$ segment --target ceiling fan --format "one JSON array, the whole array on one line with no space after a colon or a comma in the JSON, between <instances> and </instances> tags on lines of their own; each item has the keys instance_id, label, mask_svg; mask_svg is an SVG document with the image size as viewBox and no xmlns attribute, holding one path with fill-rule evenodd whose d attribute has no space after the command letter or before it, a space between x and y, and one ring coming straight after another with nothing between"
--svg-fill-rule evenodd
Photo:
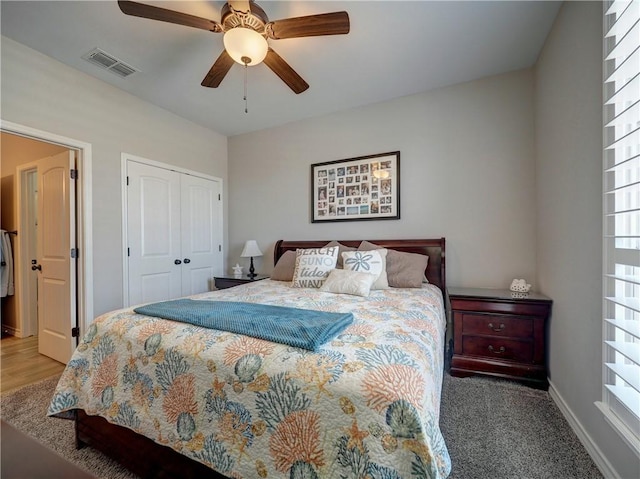
<instances>
[{"instance_id":1,"label":"ceiling fan","mask_svg":"<svg viewBox=\"0 0 640 479\"><path fill-rule=\"evenodd\" d=\"M217 88L233 65L234 61L246 67L263 62L297 94L307 90L309 86L297 72L268 45L267 39L274 40L314 36L348 34L350 29L349 15L345 11L290 18L273 21L269 21L265 11L252 0L230 0L222 7L220 22L180 12L131 1L119 0L118 4L122 12L129 15L177 24L206 30L216 33L224 33L224 49L207 74L201 84L205 87Z\"/></svg>"}]
</instances>

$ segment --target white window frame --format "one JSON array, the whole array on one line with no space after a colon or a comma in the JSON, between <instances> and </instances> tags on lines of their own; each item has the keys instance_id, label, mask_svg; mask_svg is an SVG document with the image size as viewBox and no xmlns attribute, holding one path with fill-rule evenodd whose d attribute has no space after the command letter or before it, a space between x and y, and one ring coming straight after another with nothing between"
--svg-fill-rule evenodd
<instances>
[{"instance_id":1,"label":"white window frame","mask_svg":"<svg viewBox=\"0 0 640 479\"><path fill-rule=\"evenodd\" d=\"M596 403L608 422L621 436L633 451L640 457L640 19L640 0L617 0L603 2L603 199L603 379L602 400Z\"/></svg>"}]
</instances>

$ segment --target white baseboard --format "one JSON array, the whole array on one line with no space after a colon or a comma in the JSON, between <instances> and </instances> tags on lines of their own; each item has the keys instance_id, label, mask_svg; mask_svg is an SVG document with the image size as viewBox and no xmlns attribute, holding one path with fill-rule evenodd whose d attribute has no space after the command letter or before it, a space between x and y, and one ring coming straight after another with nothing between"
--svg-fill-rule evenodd
<instances>
[{"instance_id":1,"label":"white baseboard","mask_svg":"<svg viewBox=\"0 0 640 479\"><path fill-rule=\"evenodd\" d=\"M622 479L594 441L584 428L578 419L572 411L566 402L558 392L553 383L549 380L549 392L550 396L555 403L590 456L604 477L609 479Z\"/></svg>"}]
</instances>

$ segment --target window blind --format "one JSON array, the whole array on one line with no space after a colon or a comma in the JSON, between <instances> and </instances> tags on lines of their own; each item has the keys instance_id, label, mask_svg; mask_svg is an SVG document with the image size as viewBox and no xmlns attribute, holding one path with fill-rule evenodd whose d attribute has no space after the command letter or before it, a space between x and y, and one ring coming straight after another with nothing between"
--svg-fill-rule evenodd
<instances>
[{"instance_id":1,"label":"window blind","mask_svg":"<svg viewBox=\"0 0 640 479\"><path fill-rule=\"evenodd\" d=\"M604 218L603 267L604 271L603 290L603 401L598 405L636 452L640 455L640 20L640 0L604 2L604 57L603 114L604 132L603 177L604 191L603 206Z\"/></svg>"}]
</instances>

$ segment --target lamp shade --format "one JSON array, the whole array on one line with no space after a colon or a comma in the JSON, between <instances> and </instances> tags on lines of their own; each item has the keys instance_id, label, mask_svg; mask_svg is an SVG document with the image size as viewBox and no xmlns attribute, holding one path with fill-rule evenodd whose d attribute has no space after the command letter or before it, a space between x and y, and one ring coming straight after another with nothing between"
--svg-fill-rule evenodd
<instances>
[{"instance_id":1,"label":"lamp shade","mask_svg":"<svg viewBox=\"0 0 640 479\"><path fill-rule=\"evenodd\" d=\"M233 60L242 65L252 66L261 63L266 56L268 49L268 44L266 39L260 34L254 30L244 27L235 27L225 33L223 38L223 42L226 50Z\"/></svg>"},{"instance_id":2,"label":"lamp shade","mask_svg":"<svg viewBox=\"0 0 640 479\"><path fill-rule=\"evenodd\" d=\"M259 248L255 240L248 240L245 244L244 248L240 256L243 257L253 257L262 256L262 253Z\"/></svg>"}]
</instances>

